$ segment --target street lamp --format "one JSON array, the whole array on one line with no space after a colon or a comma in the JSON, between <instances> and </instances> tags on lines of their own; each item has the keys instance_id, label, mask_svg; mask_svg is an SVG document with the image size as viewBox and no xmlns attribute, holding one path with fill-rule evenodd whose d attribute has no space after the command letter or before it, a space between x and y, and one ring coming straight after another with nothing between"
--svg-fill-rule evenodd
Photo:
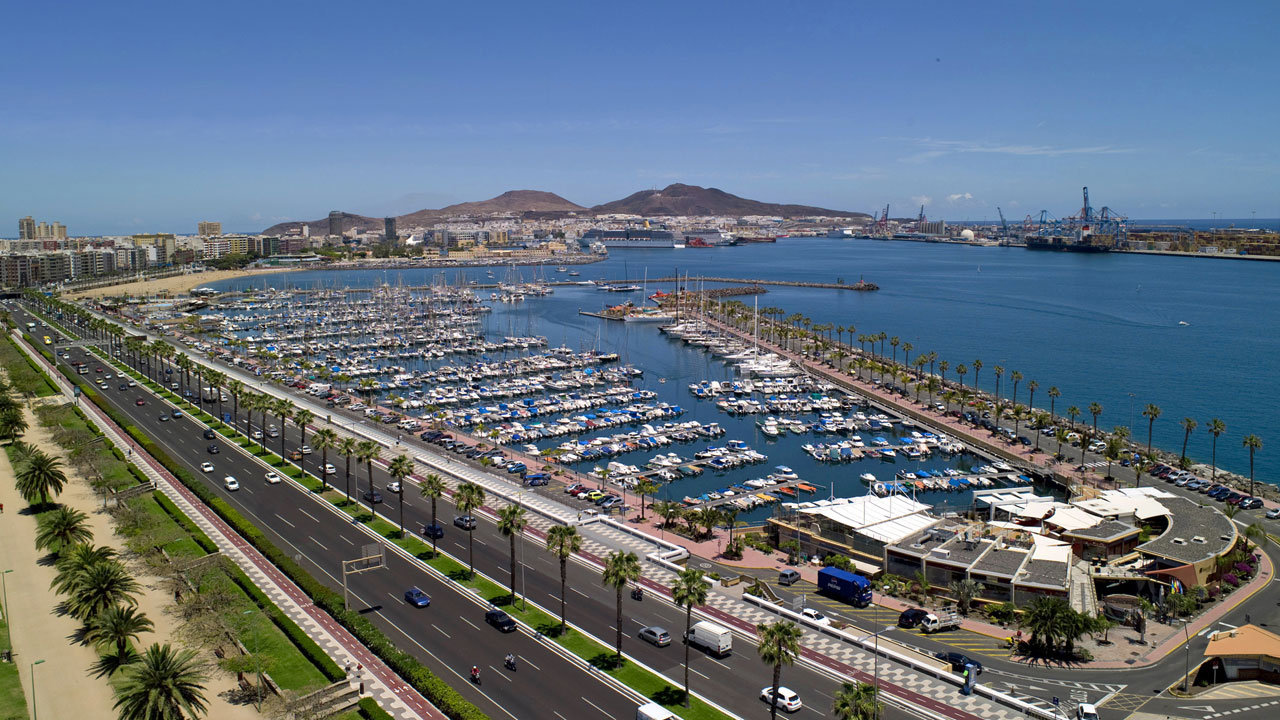
<instances>
[{"instance_id":1,"label":"street lamp","mask_svg":"<svg viewBox=\"0 0 1280 720\"><path fill-rule=\"evenodd\" d=\"M1184 676L1182 688L1184 693L1188 691L1189 675L1189 655L1190 647L1189 632L1190 618L1184 619L1184 635L1185 639L1184 648Z\"/></svg>"},{"instance_id":2,"label":"street lamp","mask_svg":"<svg viewBox=\"0 0 1280 720\"><path fill-rule=\"evenodd\" d=\"M8 613L7 596L7 586L4 576L14 571L12 569L8 569L0 573L0 590L3 594L3 614L6 627L10 622ZM6 638L8 638L8 634L6 631Z\"/></svg>"},{"instance_id":3,"label":"street lamp","mask_svg":"<svg viewBox=\"0 0 1280 720\"><path fill-rule=\"evenodd\" d=\"M37 698L35 684L34 666L45 663L45 659L41 659L31 663L30 673L32 692L31 700L32 710L32 720L37 720Z\"/></svg>"},{"instance_id":4,"label":"street lamp","mask_svg":"<svg viewBox=\"0 0 1280 720\"><path fill-rule=\"evenodd\" d=\"M254 665L257 672L257 684L255 687L255 705L260 711L261 707L260 701L263 681L259 654L259 636L256 628L253 629L254 645ZM242 611L242 615L248 615L257 612L253 609Z\"/></svg>"}]
</instances>

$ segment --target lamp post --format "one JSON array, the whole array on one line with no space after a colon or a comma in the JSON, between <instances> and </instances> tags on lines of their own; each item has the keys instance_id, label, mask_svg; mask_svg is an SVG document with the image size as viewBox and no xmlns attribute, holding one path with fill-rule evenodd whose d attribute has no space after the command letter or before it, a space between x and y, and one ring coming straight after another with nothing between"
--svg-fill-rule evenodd
<instances>
[{"instance_id":1,"label":"lamp post","mask_svg":"<svg viewBox=\"0 0 1280 720\"><path fill-rule=\"evenodd\" d=\"M5 569L0 575L0 591L3 595L3 613L6 626L10 623L9 619L7 600L7 585L5 581L6 579L4 576L14 571L11 569ZM8 638L8 634L6 631L6 638Z\"/></svg>"},{"instance_id":2,"label":"lamp post","mask_svg":"<svg viewBox=\"0 0 1280 720\"><path fill-rule=\"evenodd\" d=\"M1189 677L1189 654L1190 648L1189 631L1190 619L1184 619L1184 636L1186 640L1184 644L1184 677L1182 689L1184 693L1188 691Z\"/></svg>"},{"instance_id":3,"label":"lamp post","mask_svg":"<svg viewBox=\"0 0 1280 720\"><path fill-rule=\"evenodd\" d=\"M522 610L527 610L526 564L524 558L525 547L526 541L525 532L522 528L521 535L520 551L521 577L521 598ZM522 507L523 503L523 496L524 488L521 488L518 495L518 505Z\"/></svg>"},{"instance_id":4,"label":"lamp post","mask_svg":"<svg viewBox=\"0 0 1280 720\"><path fill-rule=\"evenodd\" d=\"M257 676L257 683L254 694L255 698L255 705L257 709L261 709L260 701L263 681L259 653L259 637L255 627L253 632L254 642L254 664ZM255 614L256 610L251 609L242 612L243 615Z\"/></svg>"},{"instance_id":5,"label":"lamp post","mask_svg":"<svg viewBox=\"0 0 1280 720\"><path fill-rule=\"evenodd\" d=\"M38 720L37 715L37 699L35 682L34 667L45 662L44 658L31 663L30 673L32 693L31 697L32 715L32 720Z\"/></svg>"}]
</instances>

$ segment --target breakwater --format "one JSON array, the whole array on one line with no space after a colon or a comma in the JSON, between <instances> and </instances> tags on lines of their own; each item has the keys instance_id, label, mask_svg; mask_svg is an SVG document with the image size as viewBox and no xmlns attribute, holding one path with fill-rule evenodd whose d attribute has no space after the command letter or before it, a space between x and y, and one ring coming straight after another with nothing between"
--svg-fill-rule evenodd
<instances>
[{"instance_id":1,"label":"breakwater","mask_svg":"<svg viewBox=\"0 0 1280 720\"><path fill-rule=\"evenodd\" d=\"M877 284L860 279L855 283L845 283L841 280L834 283L828 283L808 281L793 281L764 279L756 278L752 279L704 276L682 278L668 277L654 279L650 278L648 282L655 283L690 282L694 280L705 282L754 285L758 286L765 285L807 288L817 288L860 291L876 291L880 289Z\"/></svg>"}]
</instances>

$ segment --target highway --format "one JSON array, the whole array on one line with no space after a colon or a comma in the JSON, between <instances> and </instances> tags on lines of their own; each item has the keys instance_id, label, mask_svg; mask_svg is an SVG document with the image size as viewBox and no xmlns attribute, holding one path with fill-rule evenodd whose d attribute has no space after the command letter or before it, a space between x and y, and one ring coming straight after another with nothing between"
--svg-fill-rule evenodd
<instances>
[{"instance_id":1,"label":"highway","mask_svg":"<svg viewBox=\"0 0 1280 720\"><path fill-rule=\"evenodd\" d=\"M483 623L484 610L395 553L387 552L388 569L349 576L353 607L361 607L401 647L410 651L493 717L554 717L595 707L602 716L621 718L633 715L635 703L522 633L503 636ZM288 483L268 485L263 478L270 469L230 440L202 438L203 427L190 417L160 421L175 408L140 385L120 391L118 374L101 394L143 431L269 535L283 549L291 549L316 577L341 592L341 560L358 557L361 546L374 541L318 499ZM665 675L676 687L682 685L684 611L650 593L641 602L624 595L624 650L635 659ZM759 661L755 646L737 637L732 655L718 659L695 650L691 664L692 689L740 716L750 716L768 709L757 695L771 680L771 668ZM580 561L568 564L568 619L611 646L615 634L616 592L601 585L598 571ZM556 613L560 603L559 563L536 538L526 537L521 555L528 571L520 574L530 600ZM803 664L784 669L783 684L798 692L807 705L798 715L830 716L838 680ZM482 517L474 536L476 569L505 586L509 581L509 543L489 518ZM466 562L466 534L451 523L456 511L447 497L438 501L439 521L446 531L439 548ZM404 496L406 529L417 531L430 520L430 502L409 485ZM385 489L391 479L376 461L373 482L385 499L378 511L393 523L398 519L398 497ZM662 649L636 639L639 629L651 625L663 626L678 640ZM431 607L419 610L404 604L402 592L414 584L432 596ZM366 466L352 459L352 495L358 498L369 486ZM341 492L345 487L345 458L331 450L327 461L338 469L329 479ZM282 430L286 454L301 445L301 431L288 423ZM304 468L318 476L324 462L319 451L303 456ZM513 651L522 659L516 674L502 669L502 656ZM476 689L464 676L472 664L481 665L483 685ZM179 368L166 376L160 363L152 368L165 384L181 381ZM890 720L917 717L891 705L882 716ZM240 491L227 492L221 483L228 473L240 480ZM267 438L268 449L279 453L281 438ZM91 362L88 378L103 377L95 370L103 363ZM237 425L244 429L249 419L240 407ZM71 360L83 360L83 349L70 348ZM567 682L538 683L544 677L566 678ZM200 464L213 462L214 472L201 473ZM223 402L223 413L232 414L235 403ZM221 448L217 455L206 452L212 442ZM262 423L261 413L254 413L254 430ZM75 374L60 357L64 373ZM204 407L216 414L216 401ZM269 416L266 425L279 424Z\"/></svg>"}]
</instances>

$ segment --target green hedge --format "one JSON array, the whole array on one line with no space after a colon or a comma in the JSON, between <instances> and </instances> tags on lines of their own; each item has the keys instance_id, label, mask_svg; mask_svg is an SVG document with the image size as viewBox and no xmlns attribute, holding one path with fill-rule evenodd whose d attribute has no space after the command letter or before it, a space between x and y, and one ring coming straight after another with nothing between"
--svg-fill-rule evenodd
<instances>
[{"instance_id":1,"label":"green hedge","mask_svg":"<svg viewBox=\"0 0 1280 720\"><path fill-rule=\"evenodd\" d=\"M282 631L304 656L321 671L330 683L346 678L346 672L316 644L299 626L290 619L237 567L230 574L232 579L262 610Z\"/></svg>"},{"instance_id":2,"label":"green hedge","mask_svg":"<svg viewBox=\"0 0 1280 720\"><path fill-rule=\"evenodd\" d=\"M165 495L157 491L154 496L159 505L187 532L191 535L195 542L207 553L211 554L219 552L215 543L184 513Z\"/></svg>"},{"instance_id":3,"label":"green hedge","mask_svg":"<svg viewBox=\"0 0 1280 720\"><path fill-rule=\"evenodd\" d=\"M358 712L363 719L370 720L394 720L393 716L385 711L374 701L370 698L360 698L358 705Z\"/></svg>"},{"instance_id":4,"label":"green hedge","mask_svg":"<svg viewBox=\"0 0 1280 720\"><path fill-rule=\"evenodd\" d=\"M345 610L343 596L319 582L289 556L278 548L255 526L201 482L176 463L144 433L130 423L114 407L103 401L94 387L77 375L70 378L80 386L84 395L93 402L155 459L304 591L317 606L332 616L393 670L447 716L456 720L486 720L487 716L412 656L394 645L385 635L359 612Z\"/></svg>"}]
</instances>

